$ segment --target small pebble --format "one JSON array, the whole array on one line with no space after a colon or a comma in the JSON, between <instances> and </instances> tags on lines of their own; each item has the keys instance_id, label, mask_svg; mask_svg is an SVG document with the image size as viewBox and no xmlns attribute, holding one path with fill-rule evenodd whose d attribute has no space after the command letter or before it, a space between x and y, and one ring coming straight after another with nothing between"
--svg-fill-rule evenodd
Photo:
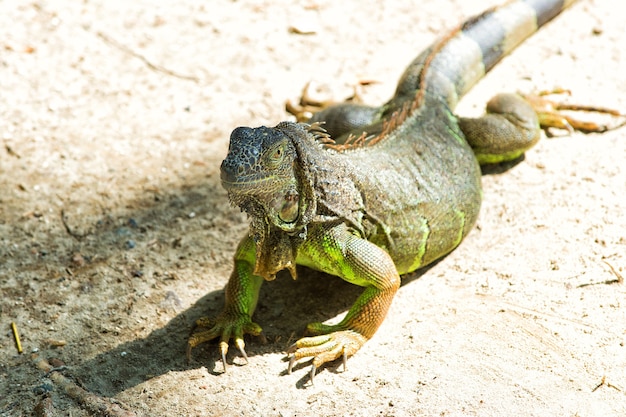
<instances>
[{"instance_id":1,"label":"small pebble","mask_svg":"<svg viewBox=\"0 0 626 417\"><path fill-rule=\"evenodd\" d=\"M52 384L48 383L44 383L40 385L33 388L33 392L37 395L42 395L52 391L54 389L53 388Z\"/></svg>"},{"instance_id":2,"label":"small pebble","mask_svg":"<svg viewBox=\"0 0 626 417\"><path fill-rule=\"evenodd\" d=\"M65 366L65 363L61 360L57 358L52 358L50 359L49 360L49 364L54 368L59 368Z\"/></svg>"},{"instance_id":3,"label":"small pebble","mask_svg":"<svg viewBox=\"0 0 626 417\"><path fill-rule=\"evenodd\" d=\"M81 267L85 265L85 259L81 253L76 253L72 256L71 261L74 267Z\"/></svg>"}]
</instances>

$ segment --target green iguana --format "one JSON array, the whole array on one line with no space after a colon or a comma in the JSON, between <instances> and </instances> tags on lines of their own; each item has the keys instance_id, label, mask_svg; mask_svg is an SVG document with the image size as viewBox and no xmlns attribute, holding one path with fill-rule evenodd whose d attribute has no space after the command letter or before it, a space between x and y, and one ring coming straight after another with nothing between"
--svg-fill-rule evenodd
<instances>
[{"instance_id":1,"label":"green iguana","mask_svg":"<svg viewBox=\"0 0 626 417\"><path fill-rule=\"evenodd\" d=\"M232 202L250 215L250 232L236 249L233 272L225 289L225 308L208 329L191 335L188 344L188 355L197 344L219 337L223 366L231 337L245 359L243 334L259 335L262 328L251 320L263 280L272 281L280 270L287 269L295 280L297 264L335 275L365 289L338 325L309 324L308 331L318 336L299 339L288 351L290 356L289 373L295 361L312 356L311 380L321 364L355 354L374 334L383 321L400 283L400 277L432 262L451 252L473 228L481 203L481 164L515 160L538 141L541 129L536 112L522 97L511 94L498 95L488 103L486 116L477 119L459 118L452 112L460 98L506 54L574 1L529 0L511 1L466 21L417 57L406 70L391 101L377 108L348 104L331 106L314 115L308 123L281 122L274 127L236 128L231 134L228 154L221 166L221 180Z\"/></svg>"}]
</instances>

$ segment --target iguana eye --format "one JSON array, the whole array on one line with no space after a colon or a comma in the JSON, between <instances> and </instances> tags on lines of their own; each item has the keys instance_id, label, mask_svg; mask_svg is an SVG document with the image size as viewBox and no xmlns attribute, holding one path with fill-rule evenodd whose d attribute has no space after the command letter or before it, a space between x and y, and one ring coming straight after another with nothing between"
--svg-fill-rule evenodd
<instances>
[{"instance_id":1,"label":"iguana eye","mask_svg":"<svg viewBox=\"0 0 626 417\"><path fill-rule=\"evenodd\" d=\"M277 167L282 163L284 156L285 152L285 148L284 145L280 145L274 149L269 152L266 158L266 160L267 164L271 167Z\"/></svg>"}]
</instances>

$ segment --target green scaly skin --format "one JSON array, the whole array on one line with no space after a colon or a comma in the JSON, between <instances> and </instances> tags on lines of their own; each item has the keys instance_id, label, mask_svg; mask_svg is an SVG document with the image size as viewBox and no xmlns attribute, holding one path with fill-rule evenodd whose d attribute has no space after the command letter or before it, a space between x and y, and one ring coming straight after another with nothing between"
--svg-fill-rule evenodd
<instances>
[{"instance_id":1,"label":"green scaly skin","mask_svg":"<svg viewBox=\"0 0 626 417\"><path fill-rule=\"evenodd\" d=\"M252 319L262 281L274 279L277 272L287 268L295 279L296 263L334 275L365 289L339 325L310 324L307 329L318 336L299 339L289 350L292 359L288 370L300 358L313 357L311 377L323 363L353 355L378 330L400 285L400 276L433 262L453 250L472 229L481 205L480 164L516 159L539 139L539 124L534 110L517 95L499 95L489 103L486 116L478 119L457 118L452 112L459 99L504 55L572 2L538 1L514 1L469 20L423 52L407 68L392 99L381 108L347 105L334 106L315 115L309 124L283 122L272 128L236 128L231 135L229 152L222 165L221 178L232 202L248 213L251 221L250 234L242 240L235 254L235 268L226 287L226 307L209 329L190 336L188 349L219 336L223 363L231 338L245 358L243 334L260 335L261 329ZM324 120L326 133L316 123ZM329 135L337 142L328 147Z\"/></svg>"}]
</instances>

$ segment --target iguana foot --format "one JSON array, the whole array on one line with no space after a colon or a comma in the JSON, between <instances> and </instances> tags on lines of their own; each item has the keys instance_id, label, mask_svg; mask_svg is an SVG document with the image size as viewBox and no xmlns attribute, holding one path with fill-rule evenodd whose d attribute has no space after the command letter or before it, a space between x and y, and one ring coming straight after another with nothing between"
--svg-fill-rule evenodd
<instances>
[{"instance_id":1,"label":"iguana foot","mask_svg":"<svg viewBox=\"0 0 626 417\"><path fill-rule=\"evenodd\" d=\"M336 104L345 103L360 103L362 100L357 86L354 86L354 90L353 95L340 102L335 101L331 99L327 100L321 100L312 98L309 91L311 83L309 81L303 88L299 102L295 104L288 100L285 105L286 111L296 117L297 122L305 122L311 119L313 114L325 109Z\"/></svg>"},{"instance_id":2,"label":"iguana foot","mask_svg":"<svg viewBox=\"0 0 626 417\"><path fill-rule=\"evenodd\" d=\"M327 334L311 337L302 338L288 348L287 352L290 356L290 360L287 373L291 373L294 364L300 359L306 357L313 357L312 365L310 373L310 377L312 384L317 369L322 365L337 359L343 357L344 370L346 369L347 359L359 350L368 339L355 331L351 330L341 330Z\"/></svg>"},{"instance_id":3,"label":"iguana foot","mask_svg":"<svg viewBox=\"0 0 626 417\"><path fill-rule=\"evenodd\" d=\"M568 132L579 131L586 133L600 133L620 127L626 124L626 115L617 110L603 107L565 103L547 99L545 96L555 94L570 94L568 90L557 89L550 91L545 91L534 94L521 94L522 97L531 105L538 115L541 128L545 130L552 128L567 130ZM611 126L590 121L584 121L565 114L561 110L572 111L578 111L602 114L624 119L621 123Z\"/></svg>"},{"instance_id":4,"label":"iguana foot","mask_svg":"<svg viewBox=\"0 0 626 417\"><path fill-rule=\"evenodd\" d=\"M209 329L191 334L188 340L187 351L187 361L190 362L192 349L197 346L205 342L221 337L219 345L220 352L225 372L227 368L226 354L227 354L229 347L228 343L231 338L247 364L248 362L248 357L245 351L245 343L243 339L244 334L251 334L255 336L261 335L262 330L259 325L251 321L248 316L229 313L223 313L213 322L209 319L205 317L196 321L196 327L207 328Z\"/></svg>"}]
</instances>

